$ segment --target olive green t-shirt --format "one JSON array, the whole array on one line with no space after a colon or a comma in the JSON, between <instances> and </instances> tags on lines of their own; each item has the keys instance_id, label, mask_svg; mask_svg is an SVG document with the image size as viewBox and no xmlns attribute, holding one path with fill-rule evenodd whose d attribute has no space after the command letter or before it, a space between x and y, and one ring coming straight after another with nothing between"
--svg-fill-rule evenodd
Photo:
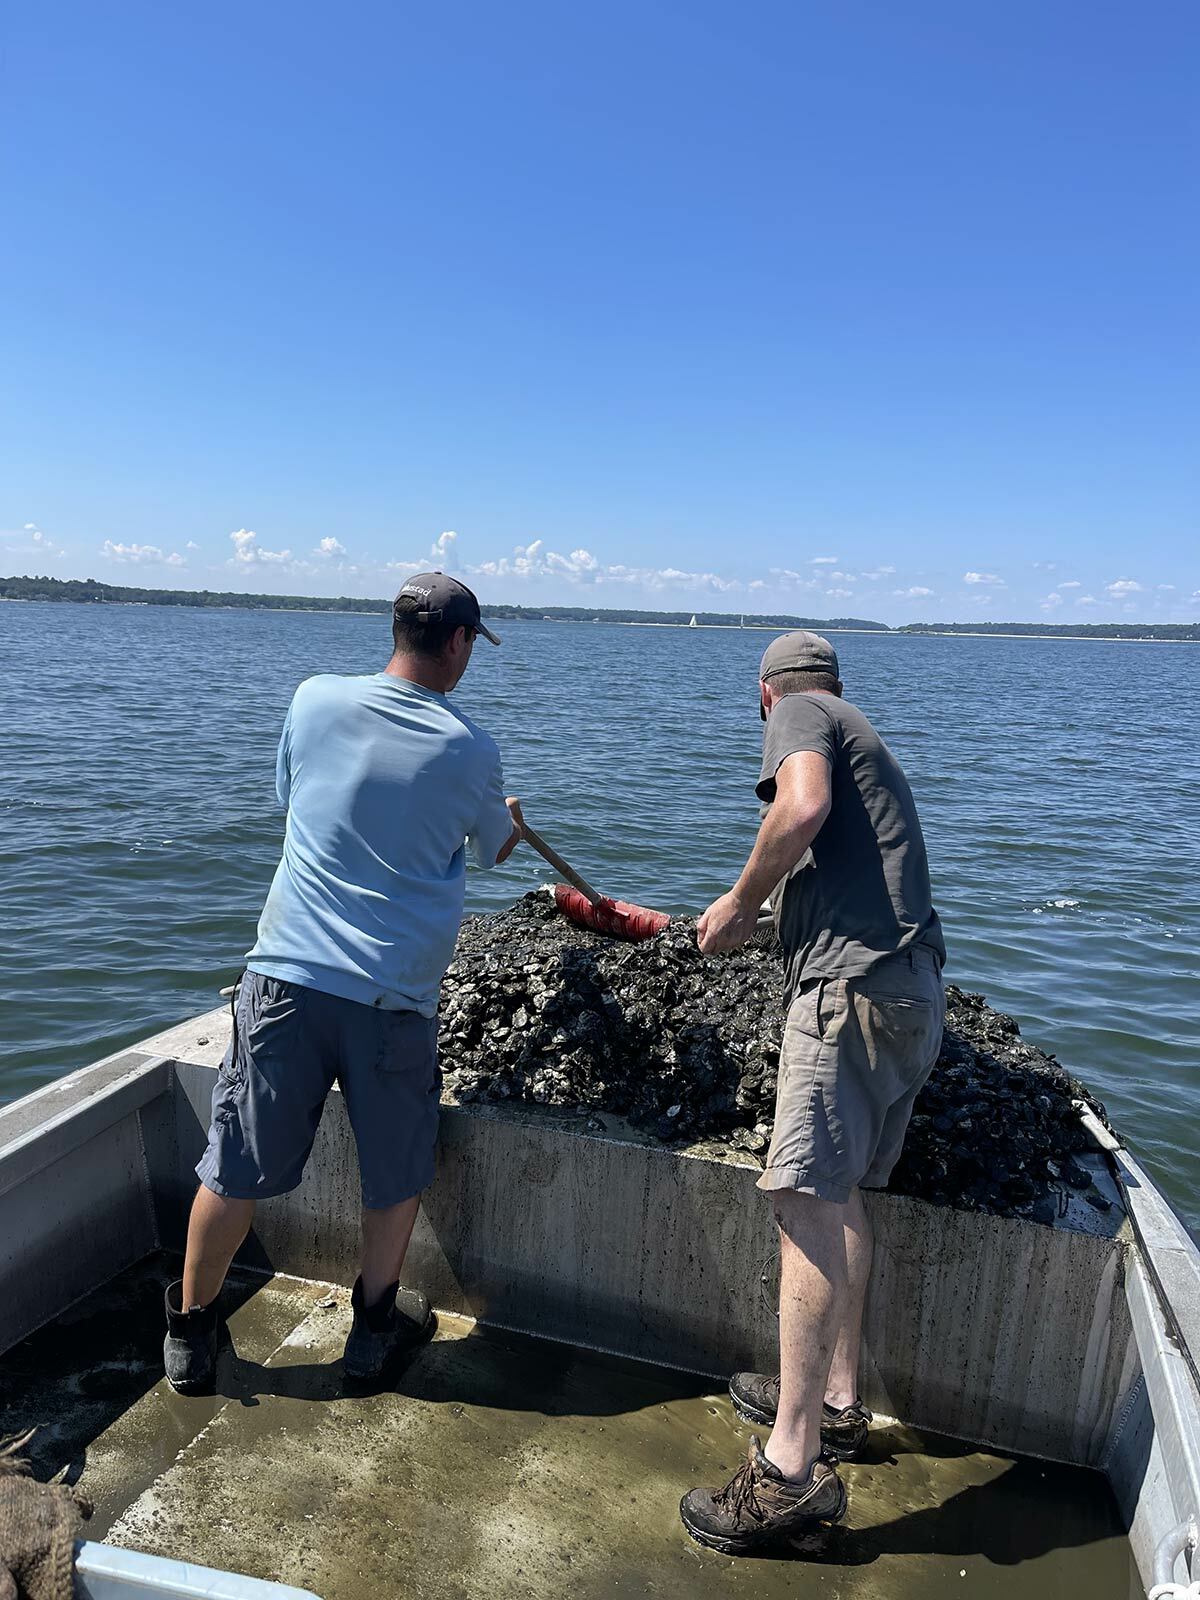
<instances>
[{"instance_id":1,"label":"olive green t-shirt","mask_svg":"<svg viewBox=\"0 0 1200 1600\"><path fill-rule=\"evenodd\" d=\"M944 964L945 948L939 919L933 907L925 845L912 793L901 766L860 709L831 693L802 692L784 696L771 710L764 729L762 770L756 793L768 806L775 798L778 767L793 753L811 750L825 756L831 767L831 810L811 846L775 897L776 917L786 962L788 995L811 979L862 977L885 959L916 944L925 944Z\"/></svg>"}]
</instances>

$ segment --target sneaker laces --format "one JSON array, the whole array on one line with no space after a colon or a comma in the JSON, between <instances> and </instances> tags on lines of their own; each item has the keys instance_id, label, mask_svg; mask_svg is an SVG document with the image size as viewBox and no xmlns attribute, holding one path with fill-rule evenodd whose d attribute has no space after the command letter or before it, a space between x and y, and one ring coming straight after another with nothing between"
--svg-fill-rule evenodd
<instances>
[{"instance_id":1,"label":"sneaker laces","mask_svg":"<svg viewBox=\"0 0 1200 1600\"><path fill-rule=\"evenodd\" d=\"M743 1510L747 1510L753 1519L761 1523L765 1520L765 1514L757 1499L756 1490L757 1474L752 1460L748 1457L731 1480L713 1496L714 1501L730 1511L735 1521L739 1521Z\"/></svg>"}]
</instances>

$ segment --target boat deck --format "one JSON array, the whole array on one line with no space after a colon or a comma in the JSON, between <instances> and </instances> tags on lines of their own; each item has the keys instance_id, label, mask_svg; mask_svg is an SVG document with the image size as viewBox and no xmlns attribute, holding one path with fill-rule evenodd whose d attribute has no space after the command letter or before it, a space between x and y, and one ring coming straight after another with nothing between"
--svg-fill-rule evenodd
<instances>
[{"instance_id":1,"label":"boat deck","mask_svg":"<svg viewBox=\"0 0 1200 1600\"><path fill-rule=\"evenodd\" d=\"M1122 1600L1143 1593L1109 1488L1099 1473L1018 1459L893 1426L874 1432L870 1459L843 1468L852 1499L847 1524L809 1555L736 1561L694 1545L677 1520L678 1497L690 1486L723 1480L743 1456L749 1431L708 1381L442 1317L438 1335L379 1393L344 1393L339 1357L349 1322L349 1291L299 1279L234 1273L226 1292L232 1346L223 1350L216 1396L188 1399L173 1394L161 1376L162 1290L177 1264L157 1255L128 1270L0 1358L0 1434L42 1424L30 1453L38 1477L66 1471L96 1502L88 1537L290 1583L332 1600L439 1596L439 1600L506 1600L510 1596L653 1596L660 1600L735 1596L907 1600L939 1595Z\"/></svg>"}]
</instances>

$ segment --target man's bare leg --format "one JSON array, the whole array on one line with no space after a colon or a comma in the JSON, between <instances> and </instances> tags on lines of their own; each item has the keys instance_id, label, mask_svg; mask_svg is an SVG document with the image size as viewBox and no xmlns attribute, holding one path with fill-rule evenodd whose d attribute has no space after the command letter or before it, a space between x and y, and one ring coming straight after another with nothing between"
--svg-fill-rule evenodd
<instances>
[{"instance_id":1,"label":"man's bare leg","mask_svg":"<svg viewBox=\"0 0 1200 1600\"><path fill-rule=\"evenodd\" d=\"M220 1196L202 1185L197 1192L190 1215L181 1294L182 1310L208 1306L220 1292L234 1255L248 1234L255 1211L255 1201Z\"/></svg>"},{"instance_id":2,"label":"man's bare leg","mask_svg":"<svg viewBox=\"0 0 1200 1600\"><path fill-rule=\"evenodd\" d=\"M820 1425L832 1362L847 1311L848 1275L845 1229L847 1206L789 1190L777 1190L773 1195L781 1239L780 1347L781 1370L779 1408L765 1455L788 1478L806 1481L820 1452Z\"/></svg>"},{"instance_id":3,"label":"man's bare leg","mask_svg":"<svg viewBox=\"0 0 1200 1600\"><path fill-rule=\"evenodd\" d=\"M859 1188L854 1188L844 1209L844 1234L847 1268L847 1292L843 1320L836 1344L825 1394L826 1403L839 1411L857 1401L862 1322L873 1257L873 1231Z\"/></svg>"},{"instance_id":4,"label":"man's bare leg","mask_svg":"<svg viewBox=\"0 0 1200 1600\"><path fill-rule=\"evenodd\" d=\"M361 1272L364 1305L371 1306L399 1279L420 1203L419 1194L394 1206L379 1210L363 1208Z\"/></svg>"}]
</instances>

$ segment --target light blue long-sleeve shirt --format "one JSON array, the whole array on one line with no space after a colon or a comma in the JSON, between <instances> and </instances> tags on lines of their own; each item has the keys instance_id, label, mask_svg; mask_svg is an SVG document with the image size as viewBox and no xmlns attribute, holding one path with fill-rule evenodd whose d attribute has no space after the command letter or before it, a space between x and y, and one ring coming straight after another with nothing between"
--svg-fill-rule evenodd
<instances>
[{"instance_id":1,"label":"light blue long-sleeve shirt","mask_svg":"<svg viewBox=\"0 0 1200 1600\"><path fill-rule=\"evenodd\" d=\"M368 677L318 675L299 685L286 716L277 759L277 796L288 809L284 849L246 963L251 970L370 1005L435 1015L441 980L452 955L464 906L466 845L479 865L490 868L513 830L504 799L501 758L494 740L440 694L382 672Z\"/></svg>"}]
</instances>

